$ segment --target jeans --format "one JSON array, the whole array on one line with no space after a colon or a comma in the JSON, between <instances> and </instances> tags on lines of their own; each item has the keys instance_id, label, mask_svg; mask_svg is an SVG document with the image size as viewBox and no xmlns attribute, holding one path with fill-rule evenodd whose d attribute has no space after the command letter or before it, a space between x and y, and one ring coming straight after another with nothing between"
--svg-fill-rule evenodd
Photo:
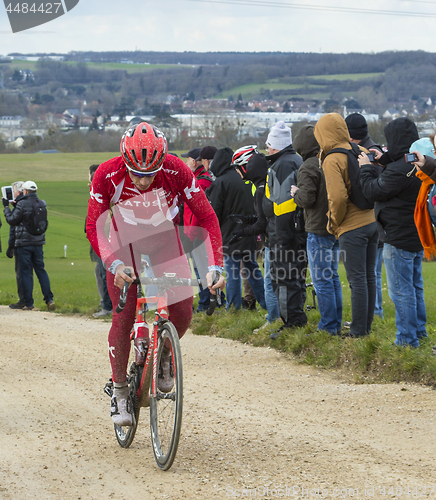
<instances>
[{"instance_id":1,"label":"jeans","mask_svg":"<svg viewBox=\"0 0 436 500\"><path fill-rule=\"evenodd\" d=\"M279 304L277 296L275 295L271 281L270 262L270 248L265 246L264 265L264 289L267 314L266 318L268 322L272 322L279 318L280 316Z\"/></svg>"},{"instance_id":2,"label":"jeans","mask_svg":"<svg viewBox=\"0 0 436 500\"><path fill-rule=\"evenodd\" d=\"M227 255L224 256L224 266L226 274L226 288L227 302L226 309L233 305L235 309L240 309L242 304L242 281L240 272L241 266L241 261L247 272L247 277L257 301L263 309L266 309L265 295L264 290L264 280L261 272L255 258L254 252L249 255L246 253L238 253L234 252L231 256Z\"/></svg>"},{"instance_id":3,"label":"jeans","mask_svg":"<svg viewBox=\"0 0 436 500\"><path fill-rule=\"evenodd\" d=\"M340 249L343 254L344 264L349 285L351 289L351 298L352 320L350 327L350 334L353 336L363 336L370 333L374 312L376 296L376 287L375 268L378 239L376 224L375 222L368 225L343 233L339 238Z\"/></svg>"},{"instance_id":4,"label":"jeans","mask_svg":"<svg viewBox=\"0 0 436 500\"><path fill-rule=\"evenodd\" d=\"M383 305L382 288L382 275L383 253L383 247L379 247L377 250L376 265L375 269L376 277L376 300L374 313L382 318L383 318L383 308L382 303Z\"/></svg>"},{"instance_id":5,"label":"jeans","mask_svg":"<svg viewBox=\"0 0 436 500\"><path fill-rule=\"evenodd\" d=\"M210 292L208 288L203 288L203 286L199 287L199 297L198 301L197 312L199 312L208 310L210 301ZM194 269L197 279L200 279L200 275L198 270L194 263Z\"/></svg>"},{"instance_id":6,"label":"jeans","mask_svg":"<svg viewBox=\"0 0 436 500\"><path fill-rule=\"evenodd\" d=\"M334 334L341 330L342 314L342 293L341 284L338 273L339 255L340 257L339 241L332 235L322 236L309 232L307 238L307 247L309 267L312 281L315 289L321 318L318 324L318 329Z\"/></svg>"},{"instance_id":7,"label":"jeans","mask_svg":"<svg viewBox=\"0 0 436 500\"><path fill-rule=\"evenodd\" d=\"M97 263L98 271L101 282L101 293L102 304L102 308L109 311L112 311L112 303L108 292L107 283L106 269L104 263L99 257Z\"/></svg>"},{"instance_id":8,"label":"jeans","mask_svg":"<svg viewBox=\"0 0 436 500\"><path fill-rule=\"evenodd\" d=\"M394 303L395 307L397 333L395 343L396 345L409 345L413 347L419 347L419 339L427 337L426 326L426 313L423 288L422 267L423 251L417 252L409 252L385 243L383 253L386 271L389 296Z\"/></svg>"},{"instance_id":9,"label":"jeans","mask_svg":"<svg viewBox=\"0 0 436 500\"><path fill-rule=\"evenodd\" d=\"M16 249L19 263L22 289L23 289L25 307L33 307L33 277L32 266L39 281L45 302L47 303L53 300L53 295L50 288L50 283L48 275L44 268L43 253L43 249L42 245L37 246L31 246L17 247Z\"/></svg>"}]
</instances>

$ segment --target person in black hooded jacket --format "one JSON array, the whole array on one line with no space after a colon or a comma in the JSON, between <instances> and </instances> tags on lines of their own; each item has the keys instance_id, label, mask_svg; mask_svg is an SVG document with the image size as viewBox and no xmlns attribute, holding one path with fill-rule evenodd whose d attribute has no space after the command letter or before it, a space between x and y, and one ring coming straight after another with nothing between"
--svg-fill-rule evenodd
<instances>
[{"instance_id":1,"label":"person in black hooded jacket","mask_svg":"<svg viewBox=\"0 0 436 500\"><path fill-rule=\"evenodd\" d=\"M379 176L376 166L370 164L366 155L362 153L358 159L361 167L360 181L364 195L370 200L375 202L375 218L383 229L384 241L383 259L385 263L389 295L395 305L397 333L395 344L418 347L420 338L427 337L426 328L426 314L423 287L422 268L423 250L414 219L415 204L422 183L414 174L415 166L405 161L404 155L409 152L410 145L419 139L416 124L404 117L392 121L384 129L390 160Z\"/></svg>"},{"instance_id":2,"label":"person in black hooded jacket","mask_svg":"<svg viewBox=\"0 0 436 500\"><path fill-rule=\"evenodd\" d=\"M254 203L257 219L254 223L243 228L239 231L235 233L235 239L245 236L249 236L266 235L266 229L268 222L263 209L263 200L265 196L265 186L268 167L265 155L259 153L253 155L246 164L246 170L242 177L244 181L249 181L253 183L256 189L254 196ZM280 317L279 303L272 287L270 269L270 251L268 239L267 238L265 243L264 264L264 282L265 298L267 313L266 317L267 321L261 328L267 327L271 323ZM257 333L259 329L253 331Z\"/></svg>"},{"instance_id":3,"label":"person in black hooded jacket","mask_svg":"<svg viewBox=\"0 0 436 500\"><path fill-rule=\"evenodd\" d=\"M266 308L264 294L264 284L262 274L254 257L256 246L256 238L252 236L245 236L238 241L230 243L233 235L239 228L237 223L228 216L232 214L240 214L248 216L254 216L253 197L251 193L251 187L243 181L232 165L233 152L229 147L218 149L211 164L211 170L216 178L206 193L219 221L223 243L224 266L226 273L226 282L227 310L232 304L235 309L240 309L242 304L242 289L240 272L241 262L246 270L248 279L256 299L262 308Z\"/></svg>"}]
</instances>

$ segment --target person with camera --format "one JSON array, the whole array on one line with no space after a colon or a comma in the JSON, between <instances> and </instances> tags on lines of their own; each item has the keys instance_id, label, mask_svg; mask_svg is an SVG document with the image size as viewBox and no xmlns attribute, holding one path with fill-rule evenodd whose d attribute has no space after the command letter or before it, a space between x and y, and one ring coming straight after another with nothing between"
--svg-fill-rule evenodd
<instances>
[{"instance_id":1,"label":"person with camera","mask_svg":"<svg viewBox=\"0 0 436 500\"><path fill-rule=\"evenodd\" d=\"M15 269L17 288L18 298L19 298L18 302L8 305L12 309L21 309L25 306L24 299L24 295L21 283L20 269L19 267L18 258L15 247L15 226L10 226L8 243L8 247L6 251L6 256L9 258L14 258ZM13 196L13 200L9 201L14 208L15 204L23 197L23 189L24 181L16 181L11 184ZM33 273L32 275L32 287L33 285Z\"/></svg>"},{"instance_id":2,"label":"person with camera","mask_svg":"<svg viewBox=\"0 0 436 500\"><path fill-rule=\"evenodd\" d=\"M415 123L405 117L392 120L384 129L390 161L379 175L377 166L371 164L364 153L359 156L360 172L360 182L363 192L367 199L375 202L375 216L384 233L384 247L383 251L389 295L395 306L397 332L395 344L399 346L419 347L419 339L427 337L426 328L426 312L423 287L422 264L424 252L418 233L414 217L416 202L422 181L414 175L416 167L410 162L414 160L405 157L409 152L410 146L420 138ZM423 163L418 156L418 167Z\"/></svg>"},{"instance_id":3,"label":"person with camera","mask_svg":"<svg viewBox=\"0 0 436 500\"><path fill-rule=\"evenodd\" d=\"M22 196L18 196L15 202L15 207L12 212L9 206L10 201L4 197L2 200L5 218L9 225L15 228L15 240L14 245L17 256L20 276L20 283L22 288L24 303L23 310L31 310L34 308L33 294L33 271L34 269L39 281L45 302L49 311L55 310L55 305L48 275L44 267L43 252L43 246L45 243L45 230L47 226L47 221L41 220L41 225L35 226L35 216L41 206L45 206L45 203L38 199L37 193L37 185L32 181L28 181L23 184L23 191Z\"/></svg>"}]
</instances>

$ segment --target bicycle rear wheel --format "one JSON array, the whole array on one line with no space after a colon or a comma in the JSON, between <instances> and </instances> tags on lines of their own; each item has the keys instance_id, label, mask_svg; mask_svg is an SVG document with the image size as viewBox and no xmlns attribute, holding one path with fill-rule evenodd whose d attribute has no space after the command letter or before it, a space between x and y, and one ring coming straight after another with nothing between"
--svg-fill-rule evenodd
<instances>
[{"instance_id":1,"label":"bicycle rear wheel","mask_svg":"<svg viewBox=\"0 0 436 500\"><path fill-rule=\"evenodd\" d=\"M167 470L172 466L177 450L180 436L182 419L183 397L183 385L182 362L180 344L177 332L173 324L168 321L162 328L159 338L157 360L157 367L160 367L164 344L171 349L171 369L174 376L174 385L167 393L159 389L159 376L157 382L156 397L150 397L150 419L151 435L155 459L160 469Z\"/></svg>"}]
</instances>

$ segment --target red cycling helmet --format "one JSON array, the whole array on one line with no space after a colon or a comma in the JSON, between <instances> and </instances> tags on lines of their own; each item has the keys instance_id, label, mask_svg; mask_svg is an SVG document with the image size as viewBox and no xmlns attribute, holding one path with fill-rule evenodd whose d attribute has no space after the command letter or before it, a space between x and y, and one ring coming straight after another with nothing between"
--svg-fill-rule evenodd
<instances>
[{"instance_id":1,"label":"red cycling helmet","mask_svg":"<svg viewBox=\"0 0 436 500\"><path fill-rule=\"evenodd\" d=\"M127 129L122 138L120 147L122 156L127 168L133 172L137 172L141 174L156 172L162 168L167 152L167 141L163 133L155 127L145 122L132 125Z\"/></svg>"},{"instance_id":2,"label":"red cycling helmet","mask_svg":"<svg viewBox=\"0 0 436 500\"><path fill-rule=\"evenodd\" d=\"M258 149L256 145L249 145L240 148L234 152L232 159L232 163L235 167L239 167L245 174L246 172L246 168L245 166L253 155L259 153Z\"/></svg>"}]
</instances>

